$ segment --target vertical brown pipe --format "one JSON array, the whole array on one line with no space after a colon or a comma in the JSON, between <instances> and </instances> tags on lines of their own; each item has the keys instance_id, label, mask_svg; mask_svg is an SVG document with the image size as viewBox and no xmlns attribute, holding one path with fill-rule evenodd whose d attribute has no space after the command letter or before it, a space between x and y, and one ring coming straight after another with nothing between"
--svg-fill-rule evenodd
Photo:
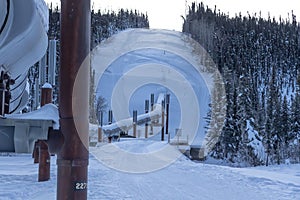
<instances>
[{"instance_id":1,"label":"vertical brown pipe","mask_svg":"<svg viewBox=\"0 0 300 200\"><path fill-rule=\"evenodd\" d=\"M39 182L44 181L46 181L50 179L50 155L48 147L48 144L45 142L47 141L39 140L35 142L35 144L33 154L34 159L34 163L39 163L39 169L38 180ZM47 104L52 103L52 86L47 83L42 86L41 93L41 106L43 106Z\"/></svg>"},{"instance_id":2,"label":"vertical brown pipe","mask_svg":"<svg viewBox=\"0 0 300 200\"><path fill-rule=\"evenodd\" d=\"M34 164L39 163L39 140L35 142L33 151L32 156L34 159L34 163L36 163Z\"/></svg>"},{"instance_id":3,"label":"vertical brown pipe","mask_svg":"<svg viewBox=\"0 0 300 200\"><path fill-rule=\"evenodd\" d=\"M50 178L50 154L49 152L47 143L45 141L41 141L40 139L39 144L39 164L38 181L40 182L44 181L48 181Z\"/></svg>"},{"instance_id":4,"label":"vertical brown pipe","mask_svg":"<svg viewBox=\"0 0 300 200\"><path fill-rule=\"evenodd\" d=\"M60 128L64 138L64 143L61 150L58 154L57 159L58 170L57 187L57 200L86 200L87 196L88 152L88 91L89 61L86 61L90 50L90 0L63 0L61 3L61 57L60 80L60 97L59 102L60 124ZM78 74L79 80L75 78ZM76 95L74 97L73 88ZM80 87L74 88L75 85Z\"/></svg>"},{"instance_id":5,"label":"vertical brown pipe","mask_svg":"<svg viewBox=\"0 0 300 200\"><path fill-rule=\"evenodd\" d=\"M43 85L41 91L41 106L43 106L47 104L52 103L52 86L49 84L47 83Z\"/></svg>"}]
</instances>

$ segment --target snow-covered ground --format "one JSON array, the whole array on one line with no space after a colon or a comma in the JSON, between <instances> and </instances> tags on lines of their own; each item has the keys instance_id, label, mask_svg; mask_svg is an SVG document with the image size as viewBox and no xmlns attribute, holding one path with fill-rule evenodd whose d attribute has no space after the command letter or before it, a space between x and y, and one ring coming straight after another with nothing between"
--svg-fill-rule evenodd
<instances>
[{"instance_id":1,"label":"snow-covered ground","mask_svg":"<svg viewBox=\"0 0 300 200\"><path fill-rule=\"evenodd\" d=\"M242 199L257 200L265 199L280 200L287 200L300 199L300 165L285 165L265 167L245 168L234 168L223 166L199 163L196 163L183 156L168 166L159 170L148 173L128 173L122 172L109 168L90 153L89 174L88 199L114 199L194 199L201 200L214 199L218 200L223 199L238 200ZM51 163L51 179L47 182L37 182L38 172L38 164L33 164L33 160L29 154L1 154L0 159L0 200L7 200L16 199L25 200L42 199L44 200L56 198L56 174L57 176L56 158L52 156ZM162 142L156 142L144 140L129 140L114 144L121 148L125 148L129 151L134 149L143 152L146 150L153 150L153 146L160 146Z\"/></svg>"}]
</instances>

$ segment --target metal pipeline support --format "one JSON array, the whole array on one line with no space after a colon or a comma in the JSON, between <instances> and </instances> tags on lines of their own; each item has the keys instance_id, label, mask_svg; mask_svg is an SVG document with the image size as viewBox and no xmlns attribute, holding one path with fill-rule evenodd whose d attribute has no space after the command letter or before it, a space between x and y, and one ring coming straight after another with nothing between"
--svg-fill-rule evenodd
<instances>
[{"instance_id":1,"label":"metal pipeline support","mask_svg":"<svg viewBox=\"0 0 300 200\"><path fill-rule=\"evenodd\" d=\"M61 57L60 80L60 97L59 101L60 127L64 138L64 142L57 158L58 171L57 186L57 200L74 200L78 199L83 200L87 199L87 185L88 163L89 154L88 149L88 101L89 67L90 61L85 59L89 56L90 48L90 0L65 0L61 2Z\"/></svg>"},{"instance_id":2,"label":"metal pipeline support","mask_svg":"<svg viewBox=\"0 0 300 200\"><path fill-rule=\"evenodd\" d=\"M39 163L38 174L38 182L47 181L50 179L50 155L48 147L47 141L43 140L37 140L35 143L32 156L34 159L34 164Z\"/></svg>"},{"instance_id":3,"label":"metal pipeline support","mask_svg":"<svg viewBox=\"0 0 300 200\"><path fill-rule=\"evenodd\" d=\"M102 127L98 127L98 142L103 142L103 136L102 131Z\"/></svg>"},{"instance_id":4,"label":"metal pipeline support","mask_svg":"<svg viewBox=\"0 0 300 200\"><path fill-rule=\"evenodd\" d=\"M34 145L33 154L32 152L32 157L34 160L34 164L39 163L39 146L38 148L39 141L36 141Z\"/></svg>"},{"instance_id":5,"label":"metal pipeline support","mask_svg":"<svg viewBox=\"0 0 300 200\"><path fill-rule=\"evenodd\" d=\"M48 150L48 146L46 142L41 140L40 140L38 145L39 147L39 165L38 180L39 182L44 181L48 181L50 178L50 154Z\"/></svg>"},{"instance_id":6,"label":"metal pipeline support","mask_svg":"<svg viewBox=\"0 0 300 200\"><path fill-rule=\"evenodd\" d=\"M135 137L136 139L137 135L137 112L135 109L133 112L133 137Z\"/></svg>"},{"instance_id":7,"label":"metal pipeline support","mask_svg":"<svg viewBox=\"0 0 300 200\"><path fill-rule=\"evenodd\" d=\"M108 123L109 125L112 124L113 118L113 114L112 110L109 110L108 115Z\"/></svg>"},{"instance_id":8,"label":"metal pipeline support","mask_svg":"<svg viewBox=\"0 0 300 200\"><path fill-rule=\"evenodd\" d=\"M149 111L149 100L145 100L145 113L148 113ZM146 122L145 125L145 138L148 138L148 122Z\"/></svg>"},{"instance_id":9,"label":"metal pipeline support","mask_svg":"<svg viewBox=\"0 0 300 200\"><path fill-rule=\"evenodd\" d=\"M166 134L169 134L169 110L170 98L170 94L167 94L166 97Z\"/></svg>"},{"instance_id":10,"label":"metal pipeline support","mask_svg":"<svg viewBox=\"0 0 300 200\"><path fill-rule=\"evenodd\" d=\"M154 108L154 96L153 92L150 96L150 104L151 108L150 108L152 112ZM150 135L153 135L153 122L151 119L150 130Z\"/></svg>"},{"instance_id":11,"label":"metal pipeline support","mask_svg":"<svg viewBox=\"0 0 300 200\"><path fill-rule=\"evenodd\" d=\"M112 110L109 110L108 115L108 123L109 125L112 124L113 118L113 114ZM109 136L108 139L108 143L111 143L113 138L111 137L113 136Z\"/></svg>"},{"instance_id":12,"label":"metal pipeline support","mask_svg":"<svg viewBox=\"0 0 300 200\"><path fill-rule=\"evenodd\" d=\"M162 103L162 109L161 107L162 111L162 118L161 121L162 119L161 124L161 141L164 141L164 137L165 125L165 100L163 100Z\"/></svg>"},{"instance_id":13,"label":"metal pipeline support","mask_svg":"<svg viewBox=\"0 0 300 200\"><path fill-rule=\"evenodd\" d=\"M42 87L41 92L41 106L43 106L47 104L52 103L52 87L49 83L45 83Z\"/></svg>"},{"instance_id":14,"label":"metal pipeline support","mask_svg":"<svg viewBox=\"0 0 300 200\"><path fill-rule=\"evenodd\" d=\"M170 98L170 94L167 94L166 97L166 133L168 136L168 143L170 143L170 139L171 135L170 137L171 134L169 132L169 110Z\"/></svg>"}]
</instances>

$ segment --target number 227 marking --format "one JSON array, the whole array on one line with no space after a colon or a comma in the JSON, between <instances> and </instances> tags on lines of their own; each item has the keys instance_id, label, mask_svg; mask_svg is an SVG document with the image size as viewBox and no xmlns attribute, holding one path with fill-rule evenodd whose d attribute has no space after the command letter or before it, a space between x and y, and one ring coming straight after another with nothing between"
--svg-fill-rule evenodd
<instances>
[{"instance_id":1,"label":"number 227 marking","mask_svg":"<svg viewBox=\"0 0 300 200\"><path fill-rule=\"evenodd\" d=\"M83 190L87 189L87 183L83 182L79 182L81 183L78 182L76 183L75 184L75 190Z\"/></svg>"}]
</instances>

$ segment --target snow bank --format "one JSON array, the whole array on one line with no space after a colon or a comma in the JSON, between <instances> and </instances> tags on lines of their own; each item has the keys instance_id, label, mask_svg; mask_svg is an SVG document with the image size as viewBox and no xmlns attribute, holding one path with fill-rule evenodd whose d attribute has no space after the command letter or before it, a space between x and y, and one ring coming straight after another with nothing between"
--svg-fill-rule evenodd
<instances>
[{"instance_id":1,"label":"snow bank","mask_svg":"<svg viewBox=\"0 0 300 200\"><path fill-rule=\"evenodd\" d=\"M171 165L156 172L140 174L132 174L119 172L108 168L95 158L94 156L90 155L89 166L88 185L88 200L95 200L137 199L149 200L178 199L185 199L189 200L198 199L223 200L232 199L259 200L263 199L282 200L300 199L300 176L299 171L300 165L285 165L265 167L247 168L232 168L223 166L195 163L183 157L179 159ZM38 164L33 164L33 160L30 154L14 154L0 155L0 188L1 200L21 199L24 200L51 200L56 198L57 170L56 157L51 157L51 174L50 181L44 182L37 182L38 174ZM124 147L138 150L140 152L144 149L143 144L153 148L156 145L160 146L162 144L135 142L123 144ZM142 162L139 163L143 166Z\"/></svg>"}]
</instances>

